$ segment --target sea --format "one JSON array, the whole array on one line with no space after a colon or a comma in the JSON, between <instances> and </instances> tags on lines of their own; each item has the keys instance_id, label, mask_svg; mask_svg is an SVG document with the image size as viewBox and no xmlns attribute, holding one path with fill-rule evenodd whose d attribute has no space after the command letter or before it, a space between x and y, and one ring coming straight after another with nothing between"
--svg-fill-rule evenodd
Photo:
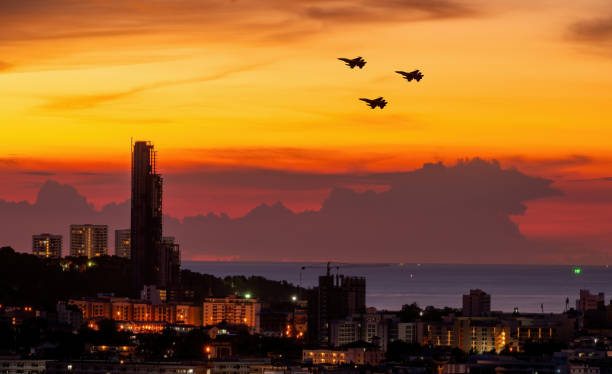
<instances>
[{"instance_id":1,"label":"sea","mask_svg":"<svg viewBox=\"0 0 612 374\"><path fill-rule=\"evenodd\" d=\"M366 278L366 302L368 307L375 307L381 310L399 310L405 304L416 303L422 307L430 306L441 307L447 306L460 308L462 303L462 295L468 293L470 289L481 289L491 295L491 309L497 311L511 312L516 308L521 312L562 312L566 307L566 302L569 298L569 307L575 307L581 289L587 289L594 293L605 292L607 304L612 296L612 266L606 265L577 267L573 266L509 265L421 264L398 263L388 264L373 263L371 264L345 264L337 268L332 265L331 272L353 276L362 276ZM222 277L233 275L259 276L278 281L285 280L295 285L311 288L317 284L318 276L326 273L326 264L322 263L206 261L183 261L182 267L190 270Z\"/></svg>"}]
</instances>

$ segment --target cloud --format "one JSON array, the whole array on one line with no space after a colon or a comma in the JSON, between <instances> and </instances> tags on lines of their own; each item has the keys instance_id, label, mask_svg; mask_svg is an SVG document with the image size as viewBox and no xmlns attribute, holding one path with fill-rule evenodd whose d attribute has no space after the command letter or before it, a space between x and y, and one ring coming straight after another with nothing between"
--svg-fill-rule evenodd
<instances>
[{"instance_id":1,"label":"cloud","mask_svg":"<svg viewBox=\"0 0 612 374\"><path fill-rule=\"evenodd\" d=\"M505 159L513 163L522 165L525 164L529 164L534 167L547 168L551 168L571 166L579 166L589 164L593 162L592 157L586 155L576 154L572 154L564 157L546 158L527 158L520 156L506 157Z\"/></svg>"},{"instance_id":2,"label":"cloud","mask_svg":"<svg viewBox=\"0 0 612 374\"><path fill-rule=\"evenodd\" d=\"M612 182L612 177L602 177L598 178L589 178L577 179L573 179L567 180L567 182L574 183L594 182L600 181L607 182Z\"/></svg>"},{"instance_id":3,"label":"cloud","mask_svg":"<svg viewBox=\"0 0 612 374\"><path fill-rule=\"evenodd\" d=\"M365 185L373 185L388 186L399 183L407 178L407 173L398 172L380 173L328 173L306 172L257 168L243 168L226 169L210 168L200 168L200 170L166 174L166 178L174 183L183 184L190 182L204 185L215 188L232 187L239 186L246 189L277 190L306 190L329 189L335 187Z\"/></svg>"},{"instance_id":4,"label":"cloud","mask_svg":"<svg viewBox=\"0 0 612 374\"><path fill-rule=\"evenodd\" d=\"M568 40L575 43L586 52L608 58L612 56L611 50L612 44L612 16L601 17L583 20L573 23L568 27L567 36Z\"/></svg>"},{"instance_id":5,"label":"cloud","mask_svg":"<svg viewBox=\"0 0 612 374\"><path fill-rule=\"evenodd\" d=\"M551 181L525 175L515 170L501 168L497 163L474 159L449 167L439 163L425 165L420 169L385 177L391 188L382 192L367 191L357 192L348 188L334 188L320 209L296 213L281 203L260 205L242 217L232 218L222 215L212 215L185 217L182 223L170 222L165 226L179 238L189 254L209 253L239 256L243 260L290 258L305 260L319 260L323 258L357 261L371 261L373 257L380 261L406 261L488 263L494 262L517 263L536 260L538 247L525 238L509 216L525 213L525 202L545 197L558 196L560 192L550 187Z\"/></svg>"},{"instance_id":6,"label":"cloud","mask_svg":"<svg viewBox=\"0 0 612 374\"><path fill-rule=\"evenodd\" d=\"M251 64L228 70L215 74L186 79L178 80L162 81L150 84L138 86L127 90L104 94L84 95L66 96L53 98L47 103L41 106L40 109L57 110L74 110L87 109L98 105L132 96L147 91L162 88L180 85L201 83L211 81L219 80L236 73L252 70L263 65L261 62L257 64Z\"/></svg>"},{"instance_id":7,"label":"cloud","mask_svg":"<svg viewBox=\"0 0 612 374\"><path fill-rule=\"evenodd\" d=\"M12 168L16 167L20 164L17 158L9 157L7 158L0 158L0 167L7 168Z\"/></svg>"},{"instance_id":8,"label":"cloud","mask_svg":"<svg viewBox=\"0 0 612 374\"><path fill-rule=\"evenodd\" d=\"M22 173L27 175L40 176L52 176L56 174L55 172L39 171L23 171Z\"/></svg>"},{"instance_id":9,"label":"cloud","mask_svg":"<svg viewBox=\"0 0 612 374\"><path fill-rule=\"evenodd\" d=\"M571 36L575 39L582 41L598 43L606 42L607 43L612 41L612 17L604 17L606 18L601 18L579 21L570 26Z\"/></svg>"},{"instance_id":10,"label":"cloud","mask_svg":"<svg viewBox=\"0 0 612 374\"><path fill-rule=\"evenodd\" d=\"M241 217L231 218L223 214L196 215L179 220L166 215L164 225L166 233L177 237L184 251L184 258L224 257L245 260L272 260L280 258L300 260L319 260L325 258L347 261L389 261L505 263L537 262L539 247L525 238L509 216L525 213L525 202L558 195L559 191L550 186L551 181L526 175L516 170L502 169L498 163L476 159L461 161L452 167L435 162L409 172L324 176L256 170L248 170L236 175L213 174L215 181L195 180L205 189L209 184L226 185L247 183L250 188L313 188L338 185L326 197L321 208L297 213L287 208L281 203L259 205ZM42 187L34 204L0 202L0 227L7 228L1 244L11 244L22 250L28 250L31 234L40 231L66 233L69 224L79 222L108 223L111 230L129 226L129 202L107 205L98 211L72 187L48 181ZM354 183L388 183L389 190L360 192L339 185ZM164 196L193 202L187 191L173 191L169 187ZM166 178L168 186L175 184L171 175Z\"/></svg>"},{"instance_id":11,"label":"cloud","mask_svg":"<svg viewBox=\"0 0 612 374\"><path fill-rule=\"evenodd\" d=\"M321 3L314 6L306 5L304 9L307 16L317 20L329 20L335 22L346 22L350 23L359 22L387 22L413 20L454 18L473 15L477 12L461 3L455 1L437 0L385 0L373 2L369 1L346 2L348 1Z\"/></svg>"},{"instance_id":12,"label":"cloud","mask_svg":"<svg viewBox=\"0 0 612 374\"><path fill-rule=\"evenodd\" d=\"M501 159L503 165L511 165L519 168L523 171L529 173L533 173L537 175L544 175L549 177L560 178L567 177L574 178L573 174L582 167L589 165L594 165L602 162L602 160L594 158L590 156L581 154L571 154L566 156L552 157L547 158L543 157L508 156Z\"/></svg>"},{"instance_id":13,"label":"cloud","mask_svg":"<svg viewBox=\"0 0 612 374\"><path fill-rule=\"evenodd\" d=\"M332 27L350 24L400 22L464 17L476 14L475 10L461 0L337 0L333 1L313 0L270 0L266 2L214 0L161 0L153 2L144 0L126 1L114 0L84 1L70 0L58 0L51 3L43 0L0 1L0 24L5 24L0 33L0 39L7 41L26 41L30 40L105 37L123 35L183 32L209 34L213 38L207 38L209 42L223 42L217 35L268 38L277 35L285 35L299 29L302 37L309 37Z\"/></svg>"}]
</instances>

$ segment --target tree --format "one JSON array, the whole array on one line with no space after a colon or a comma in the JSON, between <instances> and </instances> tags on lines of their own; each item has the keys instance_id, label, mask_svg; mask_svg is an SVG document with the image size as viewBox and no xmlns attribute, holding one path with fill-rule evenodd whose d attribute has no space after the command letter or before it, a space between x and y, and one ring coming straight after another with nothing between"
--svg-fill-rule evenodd
<instances>
[{"instance_id":1,"label":"tree","mask_svg":"<svg viewBox=\"0 0 612 374\"><path fill-rule=\"evenodd\" d=\"M401 310L399 313L399 317L401 322L412 322L416 320L419 316L420 312L422 311L420 307L419 307L417 303L413 303L411 304L407 304L403 305Z\"/></svg>"}]
</instances>

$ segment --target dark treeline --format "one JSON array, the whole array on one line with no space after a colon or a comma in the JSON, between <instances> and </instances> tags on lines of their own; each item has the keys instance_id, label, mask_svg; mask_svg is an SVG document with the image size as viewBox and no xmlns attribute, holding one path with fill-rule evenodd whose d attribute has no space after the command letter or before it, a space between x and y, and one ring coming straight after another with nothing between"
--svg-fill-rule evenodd
<instances>
[{"instance_id":1,"label":"dark treeline","mask_svg":"<svg viewBox=\"0 0 612 374\"><path fill-rule=\"evenodd\" d=\"M0 251L0 305L26 305L45 310L53 310L57 301L87 296L92 297L100 293L112 293L118 296L130 296L131 264L129 260L113 256L105 256L89 260L84 258L42 259L33 255L15 252L11 247L2 247ZM221 278L182 269L181 278L184 289L193 291L195 301L199 301L206 297L224 297L232 294L243 296L247 293L265 303L278 305L288 303L293 295L298 294L298 288L284 281L280 282L268 280L262 277L252 277L236 276Z\"/></svg>"},{"instance_id":2,"label":"dark treeline","mask_svg":"<svg viewBox=\"0 0 612 374\"><path fill-rule=\"evenodd\" d=\"M94 296L98 293L105 293L112 292L118 295L127 295L129 291L131 275L129 262L123 259L114 257L101 257L91 261L79 258L51 259L41 259L33 255L18 253L9 247L2 247L0 251L0 303L7 305L28 305L36 308L49 309L54 309L56 302L71 297Z\"/></svg>"}]
</instances>

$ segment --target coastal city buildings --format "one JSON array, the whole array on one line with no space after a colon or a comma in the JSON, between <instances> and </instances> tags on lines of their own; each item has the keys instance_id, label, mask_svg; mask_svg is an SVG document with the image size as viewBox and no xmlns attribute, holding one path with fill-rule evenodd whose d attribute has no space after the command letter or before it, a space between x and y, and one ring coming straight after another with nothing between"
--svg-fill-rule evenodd
<instances>
[{"instance_id":1,"label":"coastal city buildings","mask_svg":"<svg viewBox=\"0 0 612 374\"><path fill-rule=\"evenodd\" d=\"M178 325L184 326L199 327L213 326L223 324L246 327L251 334L260 333L260 316L261 304L255 299L242 299L234 297L211 299L207 299L202 303L176 303L154 302L143 299L132 299L123 297L101 296L68 300L67 305L76 306L81 312L83 323L94 328L99 321L107 319L113 320L118 323L121 329L137 333L144 332L159 332L167 326ZM63 306L63 310L67 309Z\"/></svg>"},{"instance_id":2,"label":"coastal city buildings","mask_svg":"<svg viewBox=\"0 0 612 374\"><path fill-rule=\"evenodd\" d=\"M62 248L62 235L55 235L47 233L43 233L41 234L32 236L32 253L38 257L49 258L61 258Z\"/></svg>"},{"instance_id":3,"label":"coastal city buildings","mask_svg":"<svg viewBox=\"0 0 612 374\"><path fill-rule=\"evenodd\" d=\"M108 255L108 225L79 224L70 225L70 255L76 257L84 257L91 258Z\"/></svg>"},{"instance_id":4,"label":"coastal city buildings","mask_svg":"<svg viewBox=\"0 0 612 374\"><path fill-rule=\"evenodd\" d=\"M415 303L405 305L400 312L366 307L366 278L339 274L342 263L332 267L328 262L326 273L318 278L318 287L307 289L258 277L218 277L186 271L181 275L179 246L173 236L162 236L162 177L156 170L156 155L151 142L136 142L132 151L132 192L131 229L115 230L115 254L125 259L110 258L94 261L85 259L108 255L107 225L71 225L70 254L82 258L57 261L42 261L32 256L15 255L12 249L2 248L4 270L6 274L20 258L28 267L11 273L3 282L26 276L1 290L0 319L0 374L88 373L231 374L349 374L366 373L411 374L484 374L488 373L609 374L612 354L612 303L605 305L605 294L581 290L575 309L570 309L567 296L565 313L520 313L517 307L512 313L491 310L491 295L480 289L473 289L462 297L462 309L429 307L421 308ZM61 258L62 238L58 234L32 235L32 253L39 257ZM49 286L31 277L30 267L53 275L43 278ZM301 268L323 268L318 263ZM259 296L255 300L247 290L251 290ZM136 273L130 283L129 273Z\"/></svg>"},{"instance_id":5,"label":"coastal city buildings","mask_svg":"<svg viewBox=\"0 0 612 374\"><path fill-rule=\"evenodd\" d=\"M131 236L130 229L123 229L119 230L115 230L115 255L122 258L131 259L131 253L130 238Z\"/></svg>"}]
</instances>

